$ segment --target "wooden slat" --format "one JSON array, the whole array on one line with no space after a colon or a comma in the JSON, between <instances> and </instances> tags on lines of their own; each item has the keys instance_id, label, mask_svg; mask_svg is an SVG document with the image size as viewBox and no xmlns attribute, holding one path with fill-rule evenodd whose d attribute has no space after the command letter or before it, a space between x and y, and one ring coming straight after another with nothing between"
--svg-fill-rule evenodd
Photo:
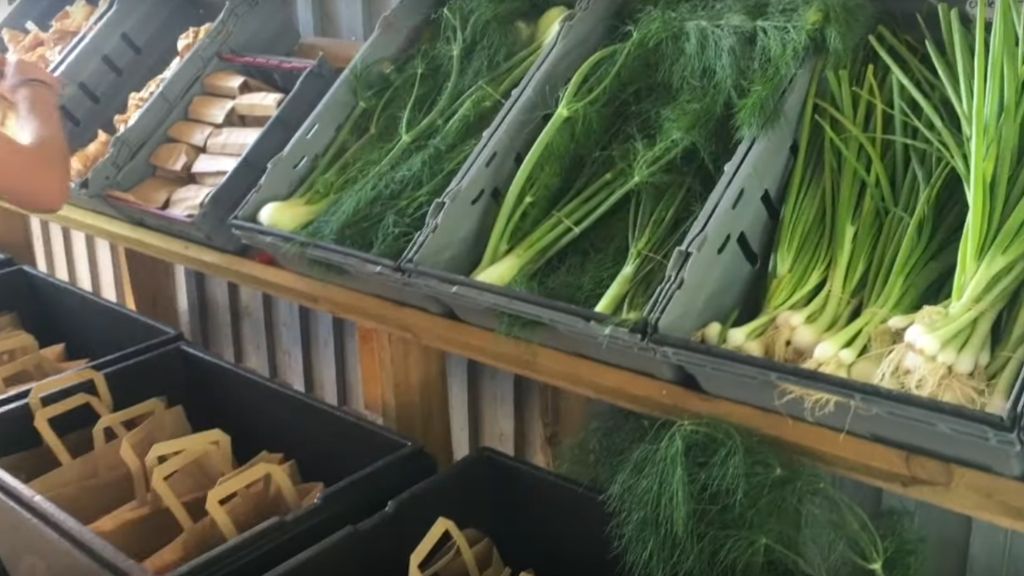
<instances>
[{"instance_id":1,"label":"wooden slat","mask_svg":"<svg viewBox=\"0 0 1024 576\"><path fill-rule=\"evenodd\" d=\"M70 263L71 272L74 284L85 291L94 292L93 281L91 247L88 237L84 233L74 230L69 230L67 237L71 262Z\"/></svg>"},{"instance_id":2,"label":"wooden slat","mask_svg":"<svg viewBox=\"0 0 1024 576\"><path fill-rule=\"evenodd\" d=\"M130 285L135 309L145 316L163 324L177 328L179 324L178 306L176 297L174 264L131 250L125 250L124 255L127 272L127 280Z\"/></svg>"},{"instance_id":3,"label":"wooden slat","mask_svg":"<svg viewBox=\"0 0 1024 576\"><path fill-rule=\"evenodd\" d=\"M237 316L235 312L234 300L231 286L224 280L207 275L204 280L203 296L206 302L205 306L206 312L203 318L205 330L205 345L210 351L224 359L234 362L239 361L239 352L234 321Z\"/></svg>"},{"instance_id":4,"label":"wooden slat","mask_svg":"<svg viewBox=\"0 0 1024 576\"><path fill-rule=\"evenodd\" d=\"M381 415L384 423L402 433L419 440L442 466L452 462L452 453L444 354L406 337L381 330L359 327L360 363L367 410Z\"/></svg>"},{"instance_id":5,"label":"wooden slat","mask_svg":"<svg viewBox=\"0 0 1024 576\"><path fill-rule=\"evenodd\" d=\"M49 249L52 257L49 263L52 267L48 271L57 278L64 281L70 281L70 273L65 245L64 230L59 224L50 222L46 224L48 229Z\"/></svg>"},{"instance_id":6,"label":"wooden slat","mask_svg":"<svg viewBox=\"0 0 1024 576\"><path fill-rule=\"evenodd\" d=\"M479 430L479 438L480 444L514 456L516 451L516 405L515 374L488 366L476 364L470 369L473 376L473 385L477 387Z\"/></svg>"},{"instance_id":7,"label":"wooden slat","mask_svg":"<svg viewBox=\"0 0 1024 576\"><path fill-rule=\"evenodd\" d=\"M270 316L270 299L263 293L244 286L238 286L238 315L240 354L240 360L241 364L259 373L269 377L273 374L273 365L270 348L270 343L273 336L268 320Z\"/></svg>"},{"instance_id":8,"label":"wooden slat","mask_svg":"<svg viewBox=\"0 0 1024 576\"><path fill-rule=\"evenodd\" d=\"M517 411L516 440L516 456L548 469L553 466L553 458L552 447L549 441L548 431L551 424L550 403L548 402L549 394L546 386L528 379L521 379L517 384L516 394L518 401L516 407Z\"/></svg>"},{"instance_id":9,"label":"wooden slat","mask_svg":"<svg viewBox=\"0 0 1024 576\"><path fill-rule=\"evenodd\" d=\"M343 376L339 376L338 367L339 348L336 343L334 319L328 314L316 311L304 310L307 318L306 326L308 331L309 353L309 371L308 378L312 394L319 399L327 403L335 406L344 404L344 386L342 382Z\"/></svg>"},{"instance_id":10,"label":"wooden slat","mask_svg":"<svg viewBox=\"0 0 1024 576\"><path fill-rule=\"evenodd\" d=\"M458 460L468 455L478 447L478 441L476 433L479 428L477 420L476 402L471 393L476 388L470 384L469 361L465 358L452 355L446 355L446 374L450 427L453 455L454 460Z\"/></svg>"},{"instance_id":11,"label":"wooden slat","mask_svg":"<svg viewBox=\"0 0 1024 576\"><path fill-rule=\"evenodd\" d=\"M586 396L647 414L672 418L698 415L733 422L785 444L845 476L1013 529L1024 530L1024 483L791 419L786 416L715 398L662 381L509 338L434 315L179 240L87 211L69 208L51 219L161 258L213 274L367 326L383 328L410 341L460 355Z\"/></svg>"},{"instance_id":12,"label":"wooden slat","mask_svg":"<svg viewBox=\"0 0 1024 576\"><path fill-rule=\"evenodd\" d=\"M37 217L29 217L30 227L30 232L34 256L34 260L36 268L43 272L48 273L52 268L50 261L50 255L48 239L48 225Z\"/></svg>"},{"instance_id":13,"label":"wooden slat","mask_svg":"<svg viewBox=\"0 0 1024 576\"><path fill-rule=\"evenodd\" d=\"M357 411L366 412L366 408L361 373L357 328L355 324L348 321L336 319L336 334L340 335L341 341L340 349L343 367L343 381L345 406Z\"/></svg>"},{"instance_id":14,"label":"wooden slat","mask_svg":"<svg viewBox=\"0 0 1024 576\"><path fill-rule=\"evenodd\" d=\"M304 356L305 346L303 324L299 305L287 300L279 299L274 299L271 307L272 313L271 328L273 336L274 374L275 379L299 391L306 392L306 368Z\"/></svg>"},{"instance_id":15,"label":"wooden slat","mask_svg":"<svg viewBox=\"0 0 1024 576\"><path fill-rule=\"evenodd\" d=\"M95 272L94 285L98 295L113 302L123 302L122 286L120 279L119 264L115 256L115 251L112 245L105 239L93 237L93 252L95 260Z\"/></svg>"}]
</instances>

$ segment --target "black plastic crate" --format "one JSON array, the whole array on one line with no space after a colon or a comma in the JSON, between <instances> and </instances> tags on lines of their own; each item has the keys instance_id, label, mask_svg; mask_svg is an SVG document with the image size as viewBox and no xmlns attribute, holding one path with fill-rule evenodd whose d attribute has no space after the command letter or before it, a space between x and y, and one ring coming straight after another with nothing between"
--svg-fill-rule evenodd
<instances>
[{"instance_id":1,"label":"black plastic crate","mask_svg":"<svg viewBox=\"0 0 1024 576\"><path fill-rule=\"evenodd\" d=\"M28 267L19 267L0 272L0 312L17 312L24 328L37 339L41 348L66 342L69 359L90 359L89 367L101 370L172 344L182 339L178 332L149 320L137 314ZM0 407L27 397L30 388L26 387L0 395Z\"/></svg>"},{"instance_id":2,"label":"black plastic crate","mask_svg":"<svg viewBox=\"0 0 1024 576\"><path fill-rule=\"evenodd\" d=\"M49 29L54 18L64 9L73 4L75 0L26 0L17 2L0 22L0 28L11 28L24 32L28 32L28 22L33 23L45 31ZM89 34L91 28L88 27L72 41L52 64L51 71L57 69L67 58L84 40ZM113 2L105 10L94 13L89 24L93 26L113 8ZM0 42L0 53L6 53L6 47ZM97 5L97 0L90 0L90 4Z\"/></svg>"},{"instance_id":3,"label":"black plastic crate","mask_svg":"<svg viewBox=\"0 0 1024 576\"><path fill-rule=\"evenodd\" d=\"M506 564L515 570L534 569L539 576L611 576L620 573L608 534L610 517L598 496L571 482L528 464L514 460L491 450L482 450L458 463L446 472L425 482L390 503L387 510L363 523L340 532L272 572L267 576L309 576L344 575L403 576L408 574L409 556L440 515L451 519L463 529L474 528L488 535L494 542Z\"/></svg>"},{"instance_id":4,"label":"black plastic crate","mask_svg":"<svg viewBox=\"0 0 1024 576\"><path fill-rule=\"evenodd\" d=\"M236 459L242 463L264 450L280 452L297 462L305 481L322 481L326 487L317 504L283 518L273 519L175 571L173 575L262 575L331 533L365 519L384 508L389 500L435 472L434 462L420 447L370 423L183 345L166 348L105 372L117 411L154 397L167 396L170 405L183 405L195 430L219 428L231 436ZM40 563L49 575L143 575L149 572L4 471L0 471L0 557L14 576L16 567ZM26 401L0 409L0 456L18 453L42 444L33 427L31 411ZM96 418L81 410L54 424L59 435L90 425ZM92 384L81 384L51 394L46 403L90 389Z\"/></svg>"}]
</instances>

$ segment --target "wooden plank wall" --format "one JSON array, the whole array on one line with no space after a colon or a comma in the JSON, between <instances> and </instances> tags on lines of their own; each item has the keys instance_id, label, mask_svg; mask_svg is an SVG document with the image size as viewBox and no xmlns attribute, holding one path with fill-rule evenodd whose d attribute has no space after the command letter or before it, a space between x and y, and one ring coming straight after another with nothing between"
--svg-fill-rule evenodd
<instances>
[{"instance_id":1,"label":"wooden plank wall","mask_svg":"<svg viewBox=\"0 0 1024 576\"><path fill-rule=\"evenodd\" d=\"M97 294L178 326L193 341L217 354L328 403L353 409L379 422L387 419L389 402L376 383L388 369L378 356L407 354L414 347L404 347L398 339L243 287L124 251L104 241L32 218L27 231L37 267ZM442 430L455 460L482 445L549 467L560 440L573 434L585 420L586 400L567 396L551 387L449 354L436 359L413 359L413 365L443 371L447 389L448 422L428 422L425 429ZM888 494L853 481L836 480L873 515L893 506L915 511L930 548L927 576L1024 576L1024 534L1016 534L964 516ZM398 381L417 377L408 373L390 375ZM390 398L392 404L404 398Z\"/></svg>"}]
</instances>

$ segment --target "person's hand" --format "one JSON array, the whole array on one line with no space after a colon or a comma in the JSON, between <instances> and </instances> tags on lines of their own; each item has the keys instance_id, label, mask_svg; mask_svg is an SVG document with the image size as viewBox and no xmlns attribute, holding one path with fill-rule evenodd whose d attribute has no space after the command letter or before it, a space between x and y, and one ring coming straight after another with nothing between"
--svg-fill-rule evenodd
<instances>
[{"instance_id":1,"label":"person's hand","mask_svg":"<svg viewBox=\"0 0 1024 576\"><path fill-rule=\"evenodd\" d=\"M0 62L0 89L7 97L12 99L20 92L25 89L44 89L55 95L59 94L60 90L59 80L42 68L28 61L16 58L2 58Z\"/></svg>"}]
</instances>

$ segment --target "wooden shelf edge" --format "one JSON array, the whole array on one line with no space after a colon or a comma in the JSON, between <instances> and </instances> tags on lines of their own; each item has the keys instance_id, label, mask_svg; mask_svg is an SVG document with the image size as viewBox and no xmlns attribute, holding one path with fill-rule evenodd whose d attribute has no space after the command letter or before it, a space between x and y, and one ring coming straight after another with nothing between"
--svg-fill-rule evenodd
<instances>
[{"instance_id":1,"label":"wooden shelf edge","mask_svg":"<svg viewBox=\"0 0 1024 576\"><path fill-rule=\"evenodd\" d=\"M452 320L205 247L70 206L58 214L42 216L46 220L99 237L128 248L359 323L383 329L440 350L456 354L566 390L641 413L670 418L702 416L731 422L773 439L802 452L831 471L892 492L929 503L1017 531L1024 531L1024 482L1010 479L895 448L767 411L716 398L638 374L529 343L522 342Z\"/></svg>"}]
</instances>

